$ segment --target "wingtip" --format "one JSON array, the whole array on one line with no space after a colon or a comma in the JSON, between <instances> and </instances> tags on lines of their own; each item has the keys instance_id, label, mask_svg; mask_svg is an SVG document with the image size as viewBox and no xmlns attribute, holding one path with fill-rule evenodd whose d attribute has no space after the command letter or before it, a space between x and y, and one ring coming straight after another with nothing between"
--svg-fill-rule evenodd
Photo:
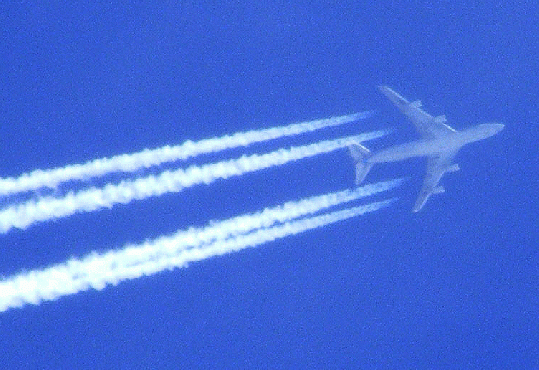
<instances>
[{"instance_id":1,"label":"wingtip","mask_svg":"<svg viewBox=\"0 0 539 370\"><path fill-rule=\"evenodd\" d=\"M379 91L381 93L391 100L392 101L396 100L395 99L394 97L396 96L400 96L400 95L387 85L381 85L377 86L377 88Z\"/></svg>"}]
</instances>

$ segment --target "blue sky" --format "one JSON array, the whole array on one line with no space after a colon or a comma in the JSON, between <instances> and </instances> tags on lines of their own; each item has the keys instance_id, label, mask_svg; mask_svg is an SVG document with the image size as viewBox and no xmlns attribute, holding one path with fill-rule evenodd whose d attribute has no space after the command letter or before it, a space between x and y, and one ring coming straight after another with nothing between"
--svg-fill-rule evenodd
<instances>
[{"instance_id":1,"label":"blue sky","mask_svg":"<svg viewBox=\"0 0 539 370\"><path fill-rule=\"evenodd\" d=\"M412 100L421 99L426 110L433 115L444 114L455 129L493 120L507 125L500 136L464 148L456 159L462 170L441 180L448 192L429 201L421 213L410 213L424 173L424 161L416 160L373 168L370 181L409 176L410 180L387 196L399 196L399 201L387 209L237 253L193 263L189 267L126 282L99 292L92 290L38 305L9 310L0 315L0 360L10 368L532 368L539 366L537 214L537 105L537 24L531 15L538 10L534 2L463 5L454 2L362 5L350 0L331 5L323 2L143 2L95 2L91 4L11 2L0 6L0 88L0 177L14 176L39 168L50 168L197 139L374 109L372 118L325 131L193 160L195 164L391 127L393 134L366 144L374 149L416 138L415 130L375 88L385 83ZM98 212L80 214L1 235L0 273L3 277L151 238L309 196L345 189L353 185L352 163L344 150L294 163ZM3 199L2 206L18 199Z\"/></svg>"}]
</instances>

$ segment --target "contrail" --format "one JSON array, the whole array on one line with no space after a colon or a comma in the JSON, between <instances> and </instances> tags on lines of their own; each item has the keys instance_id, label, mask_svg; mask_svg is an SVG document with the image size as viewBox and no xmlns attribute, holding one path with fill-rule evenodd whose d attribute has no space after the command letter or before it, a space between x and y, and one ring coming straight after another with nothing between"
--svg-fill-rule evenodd
<instances>
[{"instance_id":1,"label":"contrail","mask_svg":"<svg viewBox=\"0 0 539 370\"><path fill-rule=\"evenodd\" d=\"M397 198L392 198L387 200L371 203L366 205L353 207L342 210L289 222L271 227L257 230L250 233L237 235L225 240L219 240L207 246L183 250L176 256L152 262L146 267L151 275L151 271L162 271L166 269L172 269L176 267L186 267L189 262L200 261L212 257L226 254L248 248L257 246L261 244L288 236L298 234L305 231L325 226L343 220L365 214L369 212L373 212L389 205L394 202Z\"/></svg>"},{"instance_id":2,"label":"contrail","mask_svg":"<svg viewBox=\"0 0 539 370\"><path fill-rule=\"evenodd\" d=\"M36 222L54 219L69 216L79 212L89 212L105 208L110 208L116 204L126 204L134 200L139 200L162 195L166 193L178 192L185 188L199 184L209 184L218 179L224 179L306 158L340 149L354 143L370 140L384 135L383 130L370 133L314 143L309 145L292 147L264 154L256 154L226 161L171 171L165 171L159 174L133 180L126 180L116 184L109 184L101 188L94 187L75 193L70 193L61 198L45 197L8 207L0 211L0 232L5 233L13 228L24 229Z\"/></svg>"},{"instance_id":3,"label":"contrail","mask_svg":"<svg viewBox=\"0 0 539 370\"><path fill-rule=\"evenodd\" d=\"M54 188L64 182L74 180L86 180L116 172L127 173L173 161L185 159L206 153L212 153L232 148L250 145L254 143L266 141L283 137L297 135L370 117L372 112L366 111L364 112L307 122L298 123L280 127L242 132L217 138L206 139L195 142L187 141L180 145L174 146L165 146L156 149L98 159L82 164L69 165L64 167L47 170L36 170L18 177L0 178L0 196L35 190L43 187Z\"/></svg>"},{"instance_id":4,"label":"contrail","mask_svg":"<svg viewBox=\"0 0 539 370\"><path fill-rule=\"evenodd\" d=\"M81 259L74 259L46 268L23 273L0 281L0 312L27 304L38 304L43 301L54 300L62 296L73 294L91 289L101 290L109 284L115 285L122 281L136 278L173 268L186 266L188 262L192 262L254 246L273 240L323 226L352 217L377 210L389 204L392 200L383 201L308 218L300 218L308 215L398 186L403 180L395 180L369 185L361 188L326 194L284 204L277 207L267 208L259 212L240 216L220 222L212 222L206 228L191 228L136 245L130 244L119 250L114 250L101 254L93 253Z\"/></svg>"}]
</instances>

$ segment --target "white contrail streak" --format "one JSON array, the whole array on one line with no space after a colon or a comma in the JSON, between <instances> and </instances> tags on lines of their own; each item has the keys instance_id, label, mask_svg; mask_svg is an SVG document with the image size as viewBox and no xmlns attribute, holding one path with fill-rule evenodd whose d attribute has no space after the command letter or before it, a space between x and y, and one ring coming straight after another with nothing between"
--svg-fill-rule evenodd
<instances>
[{"instance_id":1,"label":"white contrail streak","mask_svg":"<svg viewBox=\"0 0 539 370\"><path fill-rule=\"evenodd\" d=\"M303 146L298 146L263 154L256 154L226 161L171 171L165 171L160 174L132 180L126 180L116 184L110 184L100 188L93 187L76 193L70 193L61 198L45 197L8 207L0 211L0 232L5 233L13 228L24 229L36 222L54 219L69 216L79 212L89 212L105 208L109 208L117 204L126 204L134 200L139 200L162 195L166 193L178 192L187 187L203 183L208 184L218 179L224 179L306 158L340 149L354 143L372 139L385 135L382 131L370 133L321 142Z\"/></svg>"},{"instance_id":2,"label":"white contrail streak","mask_svg":"<svg viewBox=\"0 0 539 370\"><path fill-rule=\"evenodd\" d=\"M74 180L86 180L116 172L122 172L127 173L173 161L185 159L206 153L212 153L236 147L247 146L254 143L266 141L283 137L297 135L370 117L372 112L367 111L359 113L278 127L253 131L242 132L217 138L201 140L196 142L188 141L176 146L165 146L160 148L106 158L97 159L83 164L76 164L48 170L36 170L18 177L0 178L0 196L35 190L43 187L54 188L64 182Z\"/></svg>"},{"instance_id":3,"label":"white contrail streak","mask_svg":"<svg viewBox=\"0 0 539 370\"><path fill-rule=\"evenodd\" d=\"M190 262L200 261L212 257L226 254L248 248L257 246L264 243L288 236L298 234L305 231L325 226L336 222L361 215L369 212L373 212L389 205L394 202L396 198L371 203L366 205L353 207L342 210L280 224L269 228L259 229L250 233L237 235L225 240L218 240L207 246L182 250L178 255L170 258L163 258L162 260L152 261L144 266L148 272L144 275L148 275L168 269L172 269L176 267L185 267ZM126 271L127 275L131 275L141 268L138 266L132 271Z\"/></svg>"},{"instance_id":4,"label":"white contrail streak","mask_svg":"<svg viewBox=\"0 0 539 370\"><path fill-rule=\"evenodd\" d=\"M0 281L0 312L27 304L36 304L93 288L99 290L110 284L115 285L122 281L132 279L170 269L184 266L188 263L250 247L310 229L323 226L340 220L376 210L387 205L391 201L385 201L292 222L292 220L319 212L330 207L335 206L399 186L401 179L369 185L353 190L349 190L317 196L293 202L289 202L277 207L267 208L260 212L240 216L220 222L212 222L205 228L192 228L136 245L130 244L119 250L114 250L101 254L93 253L82 259L75 259L43 269L23 273Z\"/></svg>"}]
</instances>

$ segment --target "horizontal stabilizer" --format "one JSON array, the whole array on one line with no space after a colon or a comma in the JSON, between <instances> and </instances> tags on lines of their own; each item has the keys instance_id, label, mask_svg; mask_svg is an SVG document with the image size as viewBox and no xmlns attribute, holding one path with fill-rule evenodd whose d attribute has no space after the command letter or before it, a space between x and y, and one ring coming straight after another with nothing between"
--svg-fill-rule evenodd
<instances>
[{"instance_id":1,"label":"horizontal stabilizer","mask_svg":"<svg viewBox=\"0 0 539 370\"><path fill-rule=\"evenodd\" d=\"M357 162L355 167L356 173L355 184L357 185L361 184L367 175L370 170L372 166L372 163L364 162Z\"/></svg>"},{"instance_id":2,"label":"horizontal stabilizer","mask_svg":"<svg viewBox=\"0 0 539 370\"><path fill-rule=\"evenodd\" d=\"M361 145L357 144L353 144L348 147L351 156L354 160L355 161L361 161L363 160L370 155L370 151L365 147Z\"/></svg>"},{"instance_id":3,"label":"horizontal stabilizer","mask_svg":"<svg viewBox=\"0 0 539 370\"><path fill-rule=\"evenodd\" d=\"M354 159L356 176L355 181L356 185L361 184L372 167L372 163L366 162L367 158L371 155L370 151L365 147L361 145L357 144L353 144L349 146L350 155Z\"/></svg>"}]
</instances>

